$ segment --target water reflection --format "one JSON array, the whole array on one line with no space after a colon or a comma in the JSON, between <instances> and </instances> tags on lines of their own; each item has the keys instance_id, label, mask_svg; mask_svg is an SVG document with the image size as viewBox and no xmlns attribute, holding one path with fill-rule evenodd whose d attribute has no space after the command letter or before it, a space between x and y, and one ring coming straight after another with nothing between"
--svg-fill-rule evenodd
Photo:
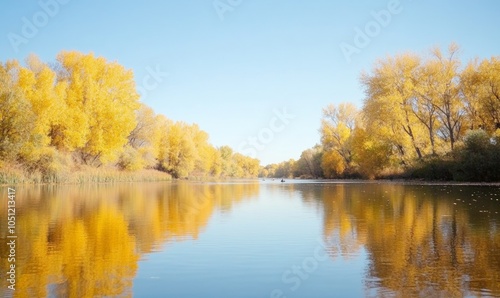
<instances>
[{"instance_id":1,"label":"water reflection","mask_svg":"<svg viewBox=\"0 0 500 298\"><path fill-rule=\"evenodd\" d=\"M340 257L347 258L355 254L363 247L368 253L369 260L365 278L366 296L435 297L460 297L464 295L489 295L500 296L500 259L499 202L500 194L497 187L437 186L417 186L386 184L330 184L317 188L302 184L298 189L306 203L313 204L315 198L323 205L324 217L324 238L329 247L329 252L332 258Z\"/></svg>"},{"instance_id":2,"label":"water reflection","mask_svg":"<svg viewBox=\"0 0 500 298\"><path fill-rule=\"evenodd\" d=\"M17 279L15 297L43 297L47 296L68 297L131 296L132 282L136 274L139 259L145 254L155 251L166 242L192 238L196 239L203 230L215 210L225 211L230 210L235 203L256 195L259 190L259 183L230 184L184 183L165 183L118 185L65 186L44 186L25 188L18 188L16 201L17 213L16 223L17 243L16 259ZM0 245L0 251L2 268L7 268L7 245ZM0 225L0 232L2 244L6 241L6 220L1 220ZM3 203L0 207L0 218L7 218L7 205ZM1 282L2 292L7 288L6 279L2 278ZM7 192L1 189L3 194Z\"/></svg>"},{"instance_id":3,"label":"water reflection","mask_svg":"<svg viewBox=\"0 0 500 298\"><path fill-rule=\"evenodd\" d=\"M370 297L431 297L500 296L500 193L498 187L446 186L362 183L176 183L159 183L79 186L45 186L18 188L16 203L18 244L16 254L17 281L15 297L115 297L139 296L144 293L132 293L133 284L141 283L141 289L151 286L151 295L164 296L167 283L172 293L188 293L195 297L209 297L211 293L226 293L229 285L233 296L259 297L273 289L284 289L289 297L334 297L341 291L331 282L339 279L339 268L360 261L365 274L343 277L347 282L354 281L358 290L364 286L364 295ZM290 284L282 280L282 273L311 255L318 246L317 238L320 234L323 238L329 258L308 276L296 292L288 291ZM151 253L166 260L156 266L167 272L159 271L165 280L138 280L139 264L148 262L146 255ZM7 245L0 245L1 267L7 269ZM6 220L0 222L0 241L6 242ZM0 218L6 218L7 204L0 204ZM184 243L191 253L174 246L174 242ZM227 213L233 214L228 221L214 220ZM2 294L7 285L3 274L0 284ZM205 287L193 288L190 284L204 281ZM233 208L242 201L252 203L240 208ZM184 269L178 264L191 264ZM154 276L146 269L145 276Z\"/></svg>"}]
</instances>

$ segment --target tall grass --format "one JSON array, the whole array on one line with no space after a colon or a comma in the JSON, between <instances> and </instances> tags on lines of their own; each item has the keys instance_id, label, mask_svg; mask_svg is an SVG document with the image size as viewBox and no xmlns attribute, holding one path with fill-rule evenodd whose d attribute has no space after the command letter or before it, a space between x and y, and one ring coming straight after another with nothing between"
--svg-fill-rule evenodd
<instances>
[{"instance_id":1,"label":"tall grass","mask_svg":"<svg viewBox=\"0 0 500 298\"><path fill-rule=\"evenodd\" d=\"M172 176L166 173L155 170L121 171L123 170L109 169L89 169L91 170L82 171L74 173L72 179L76 183L99 183L122 182L141 182L164 181L168 181L172 180Z\"/></svg>"},{"instance_id":2,"label":"tall grass","mask_svg":"<svg viewBox=\"0 0 500 298\"><path fill-rule=\"evenodd\" d=\"M71 184L94 183L131 182L166 181L172 180L171 175L166 173L154 170L139 170L135 171L123 170L115 165L107 165L97 168L83 165L75 161L75 158L71 154L58 151L54 148L50 147L40 153L37 157L30 160L24 160L21 162L10 162L0 161L0 185L27 184Z\"/></svg>"},{"instance_id":3,"label":"tall grass","mask_svg":"<svg viewBox=\"0 0 500 298\"><path fill-rule=\"evenodd\" d=\"M10 166L3 166L1 167L0 168L0 185L5 184L16 184L25 183L31 179L27 177L25 172L20 169Z\"/></svg>"},{"instance_id":4,"label":"tall grass","mask_svg":"<svg viewBox=\"0 0 500 298\"><path fill-rule=\"evenodd\" d=\"M60 183L73 184L96 183L129 182L169 181L173 179L170 174L154 170L124 171L111 168L98 169L94 168L81 168L74 171L62 171L58 172L50 171L43 172L38 170L32 171L28 171L15 166L4 166L0 167L0 185L27 184L53 184Z\"/></svg>"}]
</instances>

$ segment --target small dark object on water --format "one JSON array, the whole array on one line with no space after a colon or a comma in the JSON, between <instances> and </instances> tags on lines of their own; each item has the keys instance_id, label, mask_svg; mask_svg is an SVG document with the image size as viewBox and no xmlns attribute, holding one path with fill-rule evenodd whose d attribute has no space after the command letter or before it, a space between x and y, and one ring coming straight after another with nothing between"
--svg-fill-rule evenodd
<instances>
[{"instance_id":1,"label":"small dark object on water","mask_svg":"<svg viewBox=\"0 0 500 298\"><path fill-rule=\"evenodd\" d=\"M281 182L285 182L285 180L283 179L281 179Z\"/></svg>"}]
</instances>

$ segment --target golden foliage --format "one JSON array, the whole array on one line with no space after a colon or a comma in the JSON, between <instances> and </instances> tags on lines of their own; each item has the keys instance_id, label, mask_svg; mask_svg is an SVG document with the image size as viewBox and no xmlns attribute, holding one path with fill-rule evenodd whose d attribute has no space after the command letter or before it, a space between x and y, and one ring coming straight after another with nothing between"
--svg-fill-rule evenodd
<instances>
[{"instance_id":1,"label":"golden foliage","mask_svg":"<svg viewBox=\"0 0 500 298\"><path fill-rule=\"evenodd\" d=\"M345 164L343 159L337 151L334 150L324 151L321 166L324 172L324 176L327 178L331 178L340 177L344 171L345 169Z\"/></svg>"},{"instance_id":2,"label":"golden foliage","mask_svg":"<svg viewBox=\"0 0 500 298\"><path fill-rule=\"evenodd\" d=\"M357 112L354 106L348 104L330 105L324 109L322 123L320 128L322 145L325 151L323 158L323 171L326 177L343 176L337 172L343 168L344 173L356 172L370 178L376 177L383 169L391 168L404 170L431 158L449 156L451 152L456 152L455 146L462 144L467 129L482 128L492 135L500 126L500 60L496 57L479 62L475 60L471 62L462 70L460 69L459 48L456 44L451 44L445 54L438 48L431 49L429 57L424 57L411 53L406 53L388 57L377 62L370 72L363 73L360 80L366 95L361 112ZM344 160L344 167L339 167L337 158L331 151L335 151Z\"/></svg>"},{"instance_id":3,"label":"golden foliage","mask_svg":"<svg viewBox=\"0 0 500 298\"><path fill-rule=\"evenodd\" d=\"M85 165L94 167L109 166L130 171L145 169L160 169L176 177L201 176L211 175L215 176L248 177L257 175L258 161L231 153L228 157L209 143L209 136L195 124L171 121L162 115L156 115L153 110L144 104L140 103L132 72L116 62L109 62L105 58L73 51L63 51L57 55L57 64L51 67L34 55L27 57L25 67L15 60L0 66L0 158L9 163L21 162L28 174L39 173L43 181L52 180L49 176L61 171L74 172L73 162L58 161L62 156L71 158L76 162L75 166ZM7 167L2 163L1 168Z\"/></svg>"},{"instance_id":4,"label":"golden foliage","mask_svg":"<svg viewBox=\"0 0 500 298\"><path fill-rule=\"evenodd\" d=\"M139 108L138 100L139 96L136 90L132 72L124 68L116 62L109 62L100 57L96 58L91 54L86 55L74 52L63 52L58 55L58 60L64 70L60 79L68 84L67 101L69 106L83 116L83 124L81 128L83 144L79 149L83 162L87 164L93 164L102 162L113 161L117 159L117 151L127 143L127 138L136 125L135 111Z\"/></svg>"},{"instance_id":5,"label":"golden foliage","mask_svg":"<svg viewBox=\"0 0 500 298\"><path fill-rule=\"evenodd\" d=\"M0 159L5 160L11 160L15 159L23 147L28 143L35 125L35 116L30 102L23 96L22 92L13 79L12 74L15 70L12 64L4 66L3 64L0 64L0 151Z\"/></svg>"}]
</instances>

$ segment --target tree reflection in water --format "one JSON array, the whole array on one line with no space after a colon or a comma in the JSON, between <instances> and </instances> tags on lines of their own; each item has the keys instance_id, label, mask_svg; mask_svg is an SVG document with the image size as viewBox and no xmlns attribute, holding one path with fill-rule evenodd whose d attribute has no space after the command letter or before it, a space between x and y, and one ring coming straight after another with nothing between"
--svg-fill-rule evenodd
<instances>
[{"instance_id":1,"label":"tree reflection in water","mask_svg":"<svg viewBox=\"0 0 500 298\"><path fill-rule=\"evenodd\" d=\"M319 204L323 204L324 216L324 239L329 245L329 252L332 258L341 257L347 258L359 253L362 246L367 252L370 262L366 272L365 283L367 296L432 297L460 297L464 295L500 295L500 231L498 231L500 206L496 200L499 196L498 187L444 186L383 184L333 184L320 188L300 187L304 200L310 203L319 198Z\"/></svg>"},{"instance_id":2,"label":"tree reflection in water","mask_svg":"<svg viewBox=\"0 0 500 298\"><path fill-rule=\"evenodd\" d=\"M166 242L198 237L216 208L226 211L239 201L257 194L259 190L259 183L231 184L218 184L173 182L175 183L159 183L69 186L42 186L18 188L16 205L17 211L16 225L19 245L16 252L17 279L15 297L43 297L48 296L67 297L132 296L132 282L137 272L138 262L141 257L156 250ZM7 205L3 203L0 207L0 218L6 218ZM6 239L6 222L2 221L0 227L2 238ZM7 245L1 245L0 252L2 256L7 255ZM2 268L8 268L7 259L1 258ZM2 278L1 287L6 290L6 281Z\"/></svg>"}]
</instances>

